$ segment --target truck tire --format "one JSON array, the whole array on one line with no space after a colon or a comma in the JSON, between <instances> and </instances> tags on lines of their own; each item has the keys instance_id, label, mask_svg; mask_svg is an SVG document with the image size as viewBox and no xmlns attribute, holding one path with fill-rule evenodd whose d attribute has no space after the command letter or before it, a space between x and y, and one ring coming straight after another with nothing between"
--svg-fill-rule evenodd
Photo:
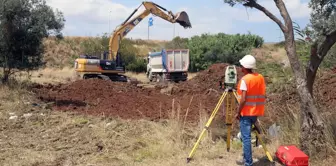
<instances>
[{"instance_id":1,"label":"truck tire","mask_svg":"<svg viewBox=\"0 0 336 166\"><path fill-rule=\"evenodd\" d=\"M160 74L157 74L156 77L156 82L161 82L162 79Z\"/></svg>"},{"instance_id":2,"label":"truck tire","mask_svg":"<svg viewBox=\"0 0 336 166\"><path fill-rule=\"evenodd\" d=\"M158 82L162 83L166 81L165 74L158 74L157 77L157 82Z\"/></svg>"},{"instance_id":3,"label":"truck tire","mask_svg":"<svg viewBox=\"0 0 336 166\"><path fill-rule=\"evenodd\" d=\"M153 80L153 76L151 70L149 70L147 74L147 77L150 82L154 81Z\"/></svg>"}]
</instances>

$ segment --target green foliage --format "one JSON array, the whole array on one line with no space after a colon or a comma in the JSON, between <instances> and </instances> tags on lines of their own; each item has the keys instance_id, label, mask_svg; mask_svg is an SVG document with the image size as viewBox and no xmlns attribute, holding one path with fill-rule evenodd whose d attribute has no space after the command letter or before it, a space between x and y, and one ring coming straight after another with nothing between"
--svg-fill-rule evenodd
<instances>
[{"instance_id":1,"label":"green foliage","mask_svg":"<svg viewBox=\"0 0 336 166\"><path fill-rule=\"evenodd\" d=\"M83 54L95 55L99 55L104 51L104 47L101 42L102 42L102 38L88 38L88 39L83 41L83 42L80 43L80 47L82 51L83 49Z\"/></svg>"},{"instance_id":2,"label":"green foliage","mask_svg":"<svg viewBox=\"0 0 336 166\"><path fill-rule=\"evenodd\" d=\"M166 48L167 49L183 49L188 48L188 43L189 39L187 38L175 37L171 42L167 43Z\"/></svg>"},{"instance_id":3,"label":"green foliage","mask_svg":"<svg viewBox=\"0 0 336 166\"><path fill-rule=\"evenodd\" d=\"M142 58L139 55L140 50L134 46L135 41L131 40L127 38L124 38L121 43L119 48L120 50L119 51L122 57L121 57L123 62L126 67L126 70L136 72L141 72L146 71L146 64ZM108 34L103 34L101 37L91 38L82 42L81 45L81 50L83 50L83 54L95 55L96 56L101 57L101 56L104 52L108 52L109 46L109 42L110 36L106 35Z\"/></svg>"},{"instance_id":4,"label":"green foliage","mask_svg":"<svg viewBox=\"0 0 336 166\"><path fill-rule=\"evenodd\" d=\"M291 80L292 80L293 75L292 71L290 67L284 68L281 64L274 62L263 61L259 61L258 63L258 67L257 72L261 73L268 81L267 86L267 93L281 93L285 90L285 86L286 86L292 82Z\"/></svg>"},{"instance_id":5,"label":"green foliage","mask_svg":"<svg viewBox=\"0 0 336 166\"><path fill-rule=\"evenodd\" d=\"M138 48L134 47L133 42L132 40L126 38L122 40L120 47L120 52L122 56L123 62L125 63L126 69L126 70L136 72L141 72L146 71L146 64L143 59L139 56L139 52L140 52Z\"/></svg>"},{"instance_id":6,"label":"green foliage","mask_svg":"<svg viewBox=\"0 0 336 166\"><path fill-rule=\"evenodd\" d=\"M315 38L319 38L319 36L323 36L332 32L336 30L336 0L322 0L324 1L318 0L311 0L309 3L309 7L312 9L310 21L311 25L309 26L314 30L313 37Z\"/></svg>"},{"instance_id":7,"label":"green foliage","mask_svg":"<svg viewBox=\"0 0 336 166\"><path fill-rule=\"evenodd\" d=\"M305 67L307 67L308 62L309 62L311 46L311 41L307 40L306 41L306 37L308 37L311 32L308 28L302 29L300 27L297 23L293 22L293 26L295 34L297 39L296 44L297 49L296 50L298 56L301 64L302 65Z\"/></svg>"},{"instance_id":8,"label":"green foliage","mask_svg":"<svg viewBox=\"0 0 336 166\"><path fill-rule=\"evenodd\" d=\"M54 35L59 38L62 38L61 30L63 29L65 21L61 12L53 12L52 8L47 5L46 4L45 0L0 0L1 7L0 10L0 67L4 67L4 73L3 82L7 81L9 76L13 73L12 69L23 70L28 70L37 68L42 65L42 57L43 49L42 40L50 35Z\"/></svg>"},{"instance_id":9,"label":"green foliage","mask_svg":"<svg viewBox=\"0 0 336 166\"><path fill-rule=\"evenodd\" d=\"M207 68L212 64L221 62L224 63L237 64L239 59L250 52L252 48L256 48L261 47L263 43L263 39L259 36L248 34L240 35L242 34L230 35L222 33L219 33L215 35L203 34L200 36L195 36L190 39L187 46L190 50L190 60L191 62L190 71L194 72L195 71L203 70Z\"/></svg>"},{"instance_id":10,"label":"green foliage","mask_svg":"<svg viewBox=\"0 0 336 166\"><path fill-rule=\"evenodd\" d=\"M126 70L136 72L142 72L146 71L146 66L147 68L146 62L145 60L139 57L138 57L134 59L135 60L130 63L128 65L127 63Z\"/></svg>"},{"instance_id":11,"label":"green foliage","mask_svg":"<svg viewBox=\"0 0 336 166\"><path fill-rule=\"evenodd\" d=\"M312 8L311 16L310 20L310 24L307 28L311 28L311 33L310 37L315 41L319 43L325 38L325 36L335 31L336 31L336 0L311 0L308 7ZM326 68L332 68L336 66L336 45L334 44L333 46L328 52L321 64L321 67Z\"/></svg>"},{"instance_id":12,"label":"green foliage","mask_svg":"<svg viewBox=\"0 0 336 166\"><path fill-rule=\"evenodd\" d=\"M325 58L323 62L321 64L322 67L327 68L336 68L336 44L334 44L334 46L329 50L328 54Z\"/></svg>"}]
</instances>

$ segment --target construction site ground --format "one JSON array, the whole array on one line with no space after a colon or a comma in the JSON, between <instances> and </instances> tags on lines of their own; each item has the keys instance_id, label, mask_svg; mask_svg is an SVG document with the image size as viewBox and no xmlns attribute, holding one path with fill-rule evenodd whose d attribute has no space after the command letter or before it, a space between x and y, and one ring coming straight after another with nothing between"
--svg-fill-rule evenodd
<instances>
[{"instance_id":1,"label":"construction site ground","mask_svg":"<svg viewBox=\"0 0 336 166\"><path fill-rule=\"evenodd\" d=\"M186 159L200 132L216 105L223 90L219 89L219 81L224 79L224 75L227 64L215 64L186 82L176 83L119 83L96 79L70 81L60 84L34 84L29 86L29 90L22 94L18 91L13 91L9 88L2 87L3 92L10 96L1 95L2 102L0 106L1 112L0 116L2 133L5 137L0 138L0 163L7 165L185 165ZM224 119L224 107L221 108L211 128L212 137L206 137L197 151L192 165L236 165L236 160L241 159L241 143L233 142L231 152L226 152L225 138L226 134ZM262 125L267 129L270 125L278 121L279 117L290 114L295 116L300 114L295 112L298 100L295 88L290 86L281 92L268 94L266 116L261 118ZM316 91L323 115L327 117L335 117L335 112L336 100L335 90L336 82L335 72L331 71L322 73L316 83ZM262 149L254 148L254 157L257 165L268 165L267 160ZM268 147L272 154L282 142L274 141ZM237 134L238 126L235 121L233 135ZM330 158L325 164L334 162L334 158ZM320 165L320 162L312 161L312 165ZM238 68L238 77L242 78L242 74ZM336 126L330 130L336 133Z\"/></svg>"},{"instance_id":2,"label":"construction site ground","mask_svg":"<svg viewBox=\"0 0 336 166\"><path fill-rule=\"evenodd\" d=\"M175 84L173 83L139 83L135 84L114 82L96 79L80 80L66 84L52 85L35 85L32 89L41 101L48 102L53 102L53 106L55 110L66 111L74 111L87 114L96 115L103 115L115 117L119 117L123 119L145 119L152 120L167 119L171 115L172 111L178 111L181 118L185 118L189 122L194 122L199 119L199 114L201 110L207 113L211 113L219 99L223 91L219 89L219 82L223 77L226 66L225 64L213 65L210 69L201 73L189 81Z\"/></svg>"}]
</instances>

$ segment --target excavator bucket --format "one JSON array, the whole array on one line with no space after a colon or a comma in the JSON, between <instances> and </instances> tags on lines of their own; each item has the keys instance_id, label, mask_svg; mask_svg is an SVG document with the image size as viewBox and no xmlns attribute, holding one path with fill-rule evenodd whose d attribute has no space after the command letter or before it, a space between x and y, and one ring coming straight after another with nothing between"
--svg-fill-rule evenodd
<instances>
[{"instance_id":1,"label":"excavator bucket","mask_svg":"<svg viewBox=\"0 0 336 166\"><path fill-rule=\"evenodd\" d=\"M180 12L175 15L175 21L185 28L190 28L192 27L190 22L188 14L184 11Z\"/></svg>"}]
</instances>

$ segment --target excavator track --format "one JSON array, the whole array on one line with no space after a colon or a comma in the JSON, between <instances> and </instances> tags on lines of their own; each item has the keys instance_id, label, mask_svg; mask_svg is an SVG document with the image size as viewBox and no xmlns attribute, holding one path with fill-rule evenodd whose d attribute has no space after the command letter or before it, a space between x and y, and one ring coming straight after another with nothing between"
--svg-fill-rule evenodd
<instances>
[{"instance_id":1,"label":"excavator track","mask_svg":"<svg viewBox=\"0 0 336 166\"><path fill-rule=\"evenodd\" d=\"M89 79L96 78L110 81L117 82L129 82L129 78L128 80L127 76L122 75L118 74L111 75L99 74L87 74L83 76L83 79Z\"/></svg>"}]
</instances>

